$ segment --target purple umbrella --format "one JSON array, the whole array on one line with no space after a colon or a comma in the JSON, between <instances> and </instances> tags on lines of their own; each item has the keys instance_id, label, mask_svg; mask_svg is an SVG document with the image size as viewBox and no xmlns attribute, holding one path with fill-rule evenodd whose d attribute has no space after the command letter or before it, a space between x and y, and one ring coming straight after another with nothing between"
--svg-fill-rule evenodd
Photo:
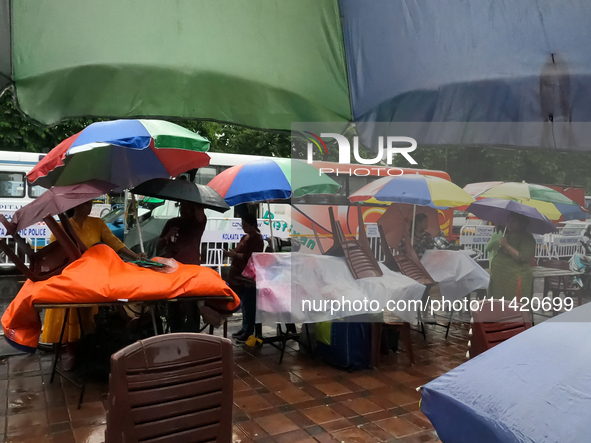
<instances>
[{"instance_id":1,"label":"purple umbrella","mask_svg":"<svg viewBox=\"0 0 591 443\"><path fill-rule=\"evenodd\" d=\"M54 187L46 191L34 201L15 212L11 221L11 225L18 231L44 219L48 215L56 215L64 212L85 202L102 195L116 188L117 186L107 182L96 180L69 186Z\"/></svg>"},{"instance_id":2,"label":"purple umbrella","mask_svg":"<svg viewBox=\"0 0 591 443\"><path fill-rule=\"evenodd\" d=\"M550 220L536 209L532 207L510 200L487 198L472 203L466 210L479 218L503 226L507 226L508 220L508 216L512 213L520 214L527 217L529 221L526 231L533 234L544 234L556 231L556 228Z\"/></svg>"}]
</instances>

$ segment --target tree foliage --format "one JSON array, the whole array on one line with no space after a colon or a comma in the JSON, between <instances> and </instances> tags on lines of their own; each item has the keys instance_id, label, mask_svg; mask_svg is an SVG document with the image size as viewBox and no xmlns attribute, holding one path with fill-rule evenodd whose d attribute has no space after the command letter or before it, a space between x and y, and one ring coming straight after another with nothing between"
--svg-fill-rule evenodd
<instances>
[{"instance_id":1,"label":"tree foliage","mask_svg":"<svg viewBox=\"0 0 591 443\"><path fill-rule=\"evenodd\" d=\"M286 133L269 132L246 128L234 125L224 124L214 122L190 120L178 120L170 119L174 122L196 132L209 139L211 143L210 150L213 152L220 152L237 154L256 155L280 157L290 157L291 153L290 136Z\"/></svg>"},{"instance_id":2,"label":"tree foliage","mask_svg":"<svg viewBox=\"0 0 591 443\"><path fill-rule=\"evenodd\" d=\"M548 184L558 184L572 186L583 186L591 194L591 155L586 153L561 152L534 150L523 150L488 148L419 148L412 154L421 168L443 170L449 173L453 181L461 187L469 183L488 181L525 181L529 183ZM398 160L398 165L403 166L404 161Z\"/></svg>"},{"instance_id":3,"label":"tree foliage","mask_svg":"<svg viewBox=\"0 0 591 443\"><path fill-rule=\"evenodd\" d=\"M86 119L82 118L70 120L61 124L50 127L42 127L31 122L18 111L15 105L10 91L7 91L0 96L0 150L14 151L41 152L47 152L65 139L75 134L98 119Z\"/></svg>"}]
</instances>

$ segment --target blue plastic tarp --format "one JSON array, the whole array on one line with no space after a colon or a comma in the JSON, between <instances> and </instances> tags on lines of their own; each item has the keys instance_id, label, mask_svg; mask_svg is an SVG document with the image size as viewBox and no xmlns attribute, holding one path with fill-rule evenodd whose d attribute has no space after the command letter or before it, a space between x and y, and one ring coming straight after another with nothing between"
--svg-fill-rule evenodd
<instances>
[{"instance_id":1,"label":"blue plastic tarp","mask_svg":"<svg viewBox=\"0 0 591 443\"><path fill-rule=\"evenodd\" d=\"M589 85L591 70L588 43L591 38L591 2L584 0L553 1L541 0L509 0L479 1L457 0L435 1L425 0L377 2L366 2L355 0L340 0L354 116L355 121L398 121L417 122L440 121L487 122L538 122L545 113L545 102L539 98L542 74L551 75L554 69L562 69L570 77L547 85L549 89L564 88L564 109L553 107L554 121L569 117L574 121L591 121L591 91Z\"/></svg>"},{"instance_id":2,"label":"blue plastic tarp","mask_svg":"<svg viewBox=\"0 0 591 443\"><path fill-rule=\"evenodd\" d=\"M591 304L587 304L538 325L508 340L427 384L422 389L421 409L431 421L443 443L575 443L591 441Z\"/></svg>"},{"instance_id":3,"label":"blue plastic tarp","mask_svg":"<svg viewBox=\"0 0 591 443\"><path fill-rule=\"evenodd\" d=\"M406 0L371 2L355 0L340 0L353 116L358 132L365 143L375 151L378 136L413 136L421 145L514 146L556 148L563 150L588 150L591 137L590 125L570 122L591 122L591 58L589 54L591 3L587 0L505 0L483 1L455 0L438 1L424 0ZM390 123L378 125L374 122Z\"/></svg>"}]
</instances>

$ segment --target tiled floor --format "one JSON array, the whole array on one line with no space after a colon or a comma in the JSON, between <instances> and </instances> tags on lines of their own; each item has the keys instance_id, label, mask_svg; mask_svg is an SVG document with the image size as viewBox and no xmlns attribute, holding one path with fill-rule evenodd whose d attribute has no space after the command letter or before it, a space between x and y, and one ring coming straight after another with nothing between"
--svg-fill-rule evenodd
<instances>
[{"instance_id":1,"label":"tiled floor","mask_svg":"<svg viewBox=\"0 0 591 443\"><path fill-rule=\"evenodd\" d=\"M279 351L270 346L255 350L235 345L234 420L234 441L267 443L358 442L398 442L413 443L438 441L432 426L419 409L420 395L415 388L465 361L467 335L465 324L452 327L449 339L444 338L445 328L430 327L426 342L420 334L413 332L416 364L410 368L405 352L383 356L379 369L349 373L332 367L299 351L295 342L287 351L282 364L278 363ZM0 390L4 395L0 408L0 431L4 432L5 442L64 443L99 443L104 441L106 392L108 388L105 383L93 383L88 385L82 410L77 409L78 390L66 382L49 384L51 355L11 356L0 363Z\"/></svg>"}]
</instances>

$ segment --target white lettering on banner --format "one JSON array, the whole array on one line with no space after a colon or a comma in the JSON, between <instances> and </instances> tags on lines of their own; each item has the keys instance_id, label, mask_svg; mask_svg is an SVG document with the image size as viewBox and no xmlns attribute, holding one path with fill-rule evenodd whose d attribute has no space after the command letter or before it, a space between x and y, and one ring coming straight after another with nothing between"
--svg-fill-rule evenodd
<instances>
[{"instance_id":1,"label":"white lettering on banner","mask_svg":"<svg viewBox=\"0 0 591 443\"><path fill-rule=\"evenodd\" d=\"M366 229L367 237L372 238L376 238L380 236L377 224L367 224L365 225Z\"/></svg>"},{"instance_id":2,"label":"white lettering on banner","mask_svg":"<svg viewBox=\"0 0 591 443\"><path fill-rule=\"evenodd\" d=\"M482 236L484 235L488 235L492 236L492 235L494 232L495 227L493 226L476 226L476 233L477 237L478 235Z\"/></svg>"},{"instance_id":3,"label":"white lettering on banner","mask_svg":"<svg viewBox=\"0 0 591 443\"><path fill-rule=\"evenodd\" d=\"M572 229L564 229L561 231L561 235L568 236L579 236L582 230L583 229L570 228Z\"/></svg>"},{"instance_id":4,"label":"white lettering on banner","mask_svg":"<svg viewBox=\"0 0 591 443\"><path fill-rule=\"evenodd\" d=\"M209 218L204 233L203 232L202 242L212 243L215 242L238 243L244 234L242 228L240 219L234 218L213 218ZM273 234L275 238L279 238L286 239L290 237L290 228L284 220L272 219ZM270 236L269 220L258 219L258 226L264 239Z\"/></svg>"},{"instance_id":5,"label":"white lettering on banner","mask_svg":"<svg viewBox=\"0 0 591 443\"><path fill-rule=\"evenodd\" d=\"M579 237L561 237L563 238L558 238L558 243L561 244L578 244L580 239Z\"/></svg>"},{"instance_id":6,"label":"white lettering on banner","mask_svg":"<svg viewBox=\"0 0 591 443\"><path fill-rule=\"evenodd\" d=\"M18 232L20 236L26 239L50 239L51 233L47 226L44 222L39 222ZM15 212L2 211L1 214L10 222ZM0 224L0 238L11 237L7 233L3 225Z\"/></svg>"},{"instance_id":7,"label":"white lettering on banner","mask_svg":"<svg viewBox=\"0 0 591 443\"><path fill-rule=\"evenodd\" d=\"M490 239L490 237L477 236L461 236L460 239L460 244L483 244L487 243Z\"/></svg>"}]
</instances>

